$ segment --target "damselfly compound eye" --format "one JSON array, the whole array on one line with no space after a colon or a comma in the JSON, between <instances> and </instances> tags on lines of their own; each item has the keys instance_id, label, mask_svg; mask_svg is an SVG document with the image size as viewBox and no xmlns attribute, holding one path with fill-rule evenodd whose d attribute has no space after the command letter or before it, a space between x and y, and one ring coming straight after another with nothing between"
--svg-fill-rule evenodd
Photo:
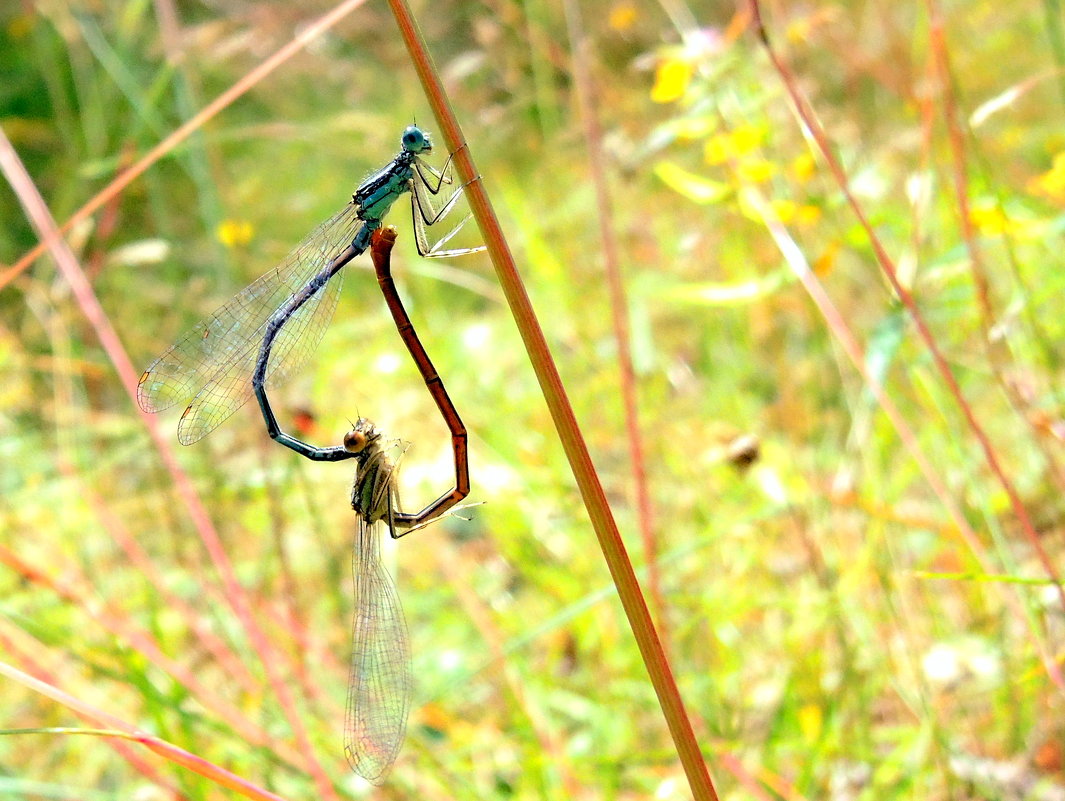
<instances>
[{"instance_id":1,"label":"damselfly compound eye","mask_svg":"<svg viewBox=\"0 0 1065 801\"><path fill-rule=\"evenodd\" d=\"M367 436L364 432L357 430L353 430L344 435L343 446L348 452L355 453L359 453L364 450L368 442Z\"/></svg>"},{"instance_id":2,"label":"damselfly compound eye","mask_svg":"<svg viewBox=\"0 0 1065 801\"><path fill-rule=\"evenodd\" d=\"M425 150L431 149L431 144L427 134L417 127L412 125L407 127L403 133L401 141L404 150L415 153L419 153Z\"/></svg>"}]
</instances>

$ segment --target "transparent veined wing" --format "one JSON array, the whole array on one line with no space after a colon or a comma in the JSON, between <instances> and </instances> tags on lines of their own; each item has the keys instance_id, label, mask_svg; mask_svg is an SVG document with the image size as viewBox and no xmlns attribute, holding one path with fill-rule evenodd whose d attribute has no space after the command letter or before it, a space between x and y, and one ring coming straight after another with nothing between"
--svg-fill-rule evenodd
<instances>
[{"instance_id":1,"label":"transparent veined wing","mask_svg":"<svg viewBox=\"0 0 1065 801\"><path fill-rule=\"evenodd\" d=\"M360 515L353 559L353 572L355 584L355 608L353 630L353 645L345 729L345 754L352 769L372 784L381 784L394 762L403 743L413 688L409 639L405 621L395 585L380 560L380 540L387 528L380 522L368 525Z\"/></svg>"},{"instance_id":2,"label":"transparent veined wing","mask_svg":"<svg viewBox=\"0 0 1065 801\"><path fill-rule=\"evenodd\" d=\"M185 409L178 424L178 437L182 444L189 445L206 436L251 398L254 391L252 381L266 327L264 322L243 353L231 360L205 384ZM333 315L343 281L340 271L289 317L274 339L266 373L267 386L273 389L305 363L320 341Z\"/></svg>"},{"instance_id":3,"label":"transparent veined wing","mask_svg":"<svg viewBox=\"0 0 1065 801\"><path fill-rule=\"evenodd\" d=\"M351 203L314 231L275 268L263 275L191 329L158 358L141 377L138 388L138 403L145 412L159 412L181 402L189 404L178 431L181 441L188 445L208 433L252 396L249 362L253 366L267 320L318 272L349 245L361 224ZM289 321L275 345L269 374L275 384L303 364L319 343L335 308L340 278L338 274Z\"/></svg>"}]
</instances>

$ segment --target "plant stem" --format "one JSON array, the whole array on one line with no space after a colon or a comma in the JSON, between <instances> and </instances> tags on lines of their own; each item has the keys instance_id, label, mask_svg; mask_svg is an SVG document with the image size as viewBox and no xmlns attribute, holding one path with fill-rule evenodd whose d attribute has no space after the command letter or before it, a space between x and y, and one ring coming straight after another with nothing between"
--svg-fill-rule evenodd
<instances>
[{"instance_id":1,"label":"plant stem","mask_svg":"<svg viewBox=\"0 0 1065 801\"><path fill-rule=\"evenodd\" d=\"M609 569L656 692L695 799L699 801L716 801L717 797L645 601L544 336L469 151L439 77L406 0L388 0L449 152L454 153L453 164L465 185L470 207L483 235L499 281L526 348Z\"/></svg>"}]
</instances>

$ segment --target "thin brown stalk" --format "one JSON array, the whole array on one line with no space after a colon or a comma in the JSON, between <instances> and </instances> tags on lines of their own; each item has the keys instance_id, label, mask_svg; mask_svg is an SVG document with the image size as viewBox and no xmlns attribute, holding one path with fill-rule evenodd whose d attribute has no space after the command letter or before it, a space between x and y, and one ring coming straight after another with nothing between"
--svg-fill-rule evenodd
<instances>
[{"instance_id":1,"label":"thin brown stalk","mask_svg":"<svg viewBox=\"0 0 1065 801\"><path fill-rule=\"evenodd\" d=\"M80 486L79 493L96 515L101 525L125 554L131 565L135 566L164 602L168 609L178 611L198 642L210 653L221 668L242 686L245 691L253 693L258 691L258 682L234 651L206 625L203 615L183 598L171 590L161 571L157 568L149 555L97 492L88 486ZM65 459L58 459L59 474L71 480L78 481L79 477L71 463Z\"/></svg>"},{"instance_id":2,"label":"thin brown stalk","mask_svg":"<svg viewBox=\"0 0 1065 801\"><path fill-rule=\"evenodd\" d=\"M574 0L565 0L564 7L571 44L574 86L588 150L589 167L596 198L604 264L615 338L618 354L619 377L639 529L644 550L644 558L648 568L648 587L665 647L669 651L669 632L658 564L654 512L648 484L642 434L639 419L635 374L631 352L631 334L627 299L621 272L620 251L603 154L603 136L596 99L596 88L589 66L589 45L578 6Z\"/></svg>"},{"instance_id":3,"label":"thin brown stalk","mask_svg":"<svg viewBox=\"0 0 1065 801\"><path fill-rule=\"evenodd\" d=\"M984 347L991 370L1021 422L1028 427L1059 489L1065 489L1065 474L1055 455L1046 443L1029 411L1031 407L1020 395L1005 373L1001 349L993 342L993 322L996 316L991 297L988 271L973 220L970 199L966 134L958 109L941 5L933 0L924 0L930 19L929 33L930 45L936 77L942 93L942 107L952 155L952 175L962 240L969 254L969 263L979 307Z\"/></svg>"},{"instance_id":4,"label":"thin brown stalk","mask_svg":"<svg viewBox=\"0 0 1065 801\"><path fill-rule=\"evenodd\" d=\"M893 290L906 309L940 376L961 411L969 429L979 445L989 469L1006 493L1017 521L1046 573L1057 589L1061 606L1065 609L1065 588L1014 485L999 460L995 449L963 393L951 367L939 347L913 296L899 279L897 269L852 191L847 176L830 143L828 137L788 65L777 53L762 20L759 0L749 0L756 33L791 99L795 112L813 139L851 209L866 235L878 263ZM1056 666L1047 665L1059 687L1065 689L1062 674Z\"/></svg>"},{"instance_id":5,"label":"thin brown stalk","mask_svg":"<svg viewBox=\"0 0 1065 801\"><path fill-rule=\"evenodd\" d=\"M995 315L991 297L990 284L982 251L978 243L973 223L970 205L964 135L958 122L957 101L955 96L946 44L941 8L931 0L924 0L929 17L929 43L935 74L942 96L942 108L952 155L952 172L961 236L969 255L970 271L975 285L981 324L985 345L989 342L993 320Z\"/></svg>"},{"instance_id":6,"label":"thin brown stalk","mask_svg":"<svg viewBox=\"0 0 1065 801\"><path fill-rule=\"evenodd\" d=\"M108 251L108 244L119 227L119 221L121 217L121 204L119 196L115 194L103 207L94 232L92 249L86 258L86 273L90 281L94 281L104 267ZM122 148L119 156L118 169L119 173L131 163L135 153L131 143L127 142Z\"/></svg>"},{"instance_id":7,"label":"thin brown stalk","mask_svg":"<svg viewBox=\"0 0 1065 801\"><path fill-rule=\"evenodd\" d=\"M970 525L922 450L917 436L889 395L878 377L873 373L856 337L814 273L798 245L761 195L751 187L745 190L745 201L758 213L785 260L819 310L828 327L862 378L867 387L895 429L903 446L914 460L931 489L943 505L962 539L987 574L996 572L982 542ZM1037 648L1049 674L1060 687L1064 686L1060 668L1053 654L1048 651L1043 637L1033 631ZM1031 622L1024 611L1022 601L1013 588L1003 586L1002 591L1004 599L1019 622Z\"/></svg>"},{"instance_id":8,"label":"thin brown stalk","mask_svg":"<svg viewBox=\"0 0 1065 801\"><path fill-rule=\"evenodd\" d=\"M89 200L58 228L58 234L66 233L76 224L91 215L123 190L157 161L167 155L182 142L324 32L338 23L367 0L348 0L300 30L296 36L155 146L132 166L122 172L103 189ZM46 244L42 240L0 275L0 291L9 284L47 250Z\"/></svg>"},{"instance_id":9,"label":"thin brown stalk","mask_svg":"<svg viewBox=\"0 0 1065 801\"><path fill-rule=\"evenodd\" d=\"M458 124L416 22L405 0L388 0L449 152L453 152L455 169L465 185L471 211L478 224L502 288L533 367L605 559L657 695L695 800L718 799L645 601L558 372L507 243Z\"/></svg>"},{"instance_id":10,"label":"thin brown stalk","mask_svg":"<svg viewBox=\"0 0 1065 801\"><path fill-rule=\"evenodd\" d=\"M169 441L152 415L140 411L140 416L169 472L209 555L225 586L227 601L240 621L265 670L271 687L292 730L304 760L304 766L315 781L321 796L332 801L339 801L336 793L314 751L285 678L279 670L280 657L256 620L244 589L238 579L216 529L190 479L180 466ZM2 128L0 128L0 169L8 180L42 242L50 252L118 375L135 409L138 374L75 256L61 237L51 213Z\"/></svg>"}]
</instances>

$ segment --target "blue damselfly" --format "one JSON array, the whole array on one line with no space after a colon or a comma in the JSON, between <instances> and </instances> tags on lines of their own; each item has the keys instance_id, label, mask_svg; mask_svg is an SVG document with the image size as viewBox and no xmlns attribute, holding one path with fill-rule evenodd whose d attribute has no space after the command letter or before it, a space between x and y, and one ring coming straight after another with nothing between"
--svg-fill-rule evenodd
<instances>
[{"instance_id":1,"label":"blue damselfly","mask_svg":"<svg viewBox=\"0 0 1065 801\"><path fill-rule=\"evenodd\" d=\"M429 245L426 229L446 217L461 196L460 186L439 205L436 198L444 185L453 183L448 173L451 157L438 172L420 157L432 151L430 135L413 125L404 130L399 155L364 181L352 196L352 202L310 234L277 267L259 278L181 337L144 372L138 386L138 403L145 412L159 412L178 403L187 403L178 426L179 440L187 446L211 432L254 394L262 401L265 384L277 385L304 364L319 343L335 309L341 283L342 267L369 247L373 233L382 227L384 217L399 198L410 192L414 232L419 254L428 257L448 257L481 251L483 247L448 249L443 247L469 219L469 214L435 244Z\"/></svg>"}]
</instances>

